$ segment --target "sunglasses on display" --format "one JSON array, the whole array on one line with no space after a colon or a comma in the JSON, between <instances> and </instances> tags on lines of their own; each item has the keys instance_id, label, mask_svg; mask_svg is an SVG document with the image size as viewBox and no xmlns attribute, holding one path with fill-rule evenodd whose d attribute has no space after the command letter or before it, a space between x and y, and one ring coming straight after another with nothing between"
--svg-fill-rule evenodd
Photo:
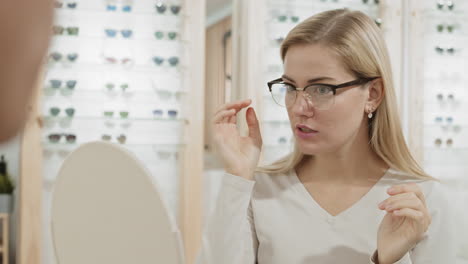
<instances>
[{"instance_id":1,"label":"sunglasses on display","mask_svg":"<svg viewBox=\"0 0 468 264\"><path fill-rule=\"evenodd\" d=\"M370 4L372 1L372 0L362 0L363 4ZM375 4L379 4L380 2L380 0L375 0L373 1L374 3Z\"/></svg>"},{"instance_id":2,"label":"sunglasses on display","mask_svg":"<svg viewBox=\"0 0 468 264\"><path fill-rule=\"evenodd\" d=\"M177 33L172 31L165 34L163 31L156 31L154 34L155 38L159 40L162 40L166 34L167 40L168 39L171 40L175 40L177 36Z\"/></svg>"},{"instance_id":3,"label":"sunglasses on display","mask_svg":"<svg viewBox=\"0 0 468 264\"><path fill-rule=\"evenodd\" d=\"M119 32L121 33L122 37L127 38L131 38L132 34L133 36L133 31L128 29L121 30L109 29L105 29L105 33L107 37L112 38L116 37Z\"/></svg>"},{"instance_id":4,"label":"sunglasses on display","mask_svg":"<svg viewBox=\"0 0 468 264\"><path fill-rule=\"evenodd\" d=\"M70 9L76 9L77 5L77 3L75 2L68 2L65 6ZM63 2L59 1L55 1L54 3L54 7L57 8L63 8L64 6Z\"/></svg>"},{"instance_id":5,"label":"sunglasses on display","mask_svg":"<svg viewBox=\"0 0 468 264\"><path fill-rule=\"evenodd\" d=\"M435 49L436 52L440 54L444 54L446 53L452 55L455 53L455 48L451 47L452 48L443 48L439 46L436 46Z\"/></svg>"},{"instance_id":6,"label":"sunglasses on display","mask_svg":"<svg viewBox=\"0 0 468 264\"><path fill-rule=\"evenodd\" d=\"M63 83L61 80L53 79L51 80L49 80L50 86L51 88L55 89L59 89L61 88ZM77 82L76 80L70 80L65 82L65 87L70 90L74 90L76 86Z\"/></svg>"},{"instance_id":7,"label":"sunglasses on display","mask_svg":"<svg viewBox=\"0 0 468 264\"><path fill-rule=\"evenodd\" d=\"M441 124L443 121L444 120L443 117L439 116L438 115L435 119L435 122ZM453 117L446 117L446 119L445 119L448 124L452 124L454 120Z\"/></svg>"},{"instance_id":8,"label":"sunglasses on display","mask_svg":"<svg viewBox=\"0 0 468 264\"><path fill-rule=\"evenodd\" d=\"M166 151L157 151L158 159L163 160L168 160L172 157L176 160L178 160L178 152Z\"/></svg>"},{"instance_id":9,"label":"sunglasses on display","mask_svg":"<svg viewBox=\"0 0 468 264\"><path fill-rule=\"evenodd\" d=\"M156 92L159 98L163 100L167 100L173 97L177 100L180 100L182 97L184 93L185 92L178 91L172 92L174 91L162 90L156 90Z\"/></svg>"},{"instance_id":10,"label":"sunglasses on display","mask_svg":"<svg viewBox=\"0 0 468 264\"><path fill-rule=\"evenodd\" d=\"M105 62L109 64L119 64L119 63L123 65L128 66L133 65L134 61L132 59L128 58L124 58L120 59L113 57L105 57Z\"/></svg>"},{"instance_id":11,"label":"sunglasses on display","mask_svg":"<svg viewBox=\"0 0 468 264\"><path fill-rule=\"evenodd\" d=\"M165 60L165 58L158 56L154 56L153 58L153 62L158 66L162 66ZM171 57L167 59L167 63L168 62L170 66L177 66L179 63L179 58L177 57Z\"/></svg>"},{"instance_id":12,"label":"sunglasses on display","mask_svg":"<svg viewBox=\"0 0 468 264\"><path fill-rule=\"evenodd\" d=\"M118 9L117 5L112 4L108 4L107 6L106 4L106 10L110 12L116 12ZM121 7L121 11L123 12L127 12L127 13L132 11L132 6L130 5L124 5Z\"/></svg>"},{"instance_id":13,"label":"sunglasses on display","mask_svg":"<svg viewBox=\"0 0 468 264\"><path fill-rule=\"evenodd\" d=\"M440 101L444 100L444 95L440 93L438 94L437 95L437 99ZM447 94L447 99L450 100L454 100L455 98L453 94L449 94L448 96Z\"/></svg>"},{"instance_id":14,"label":"sunglasses on display","mask_svg":"<svg viewBox=\"0 0 468 264\"><path fill-rule=\"evenodd\" d=\"M64 35L64 33L65 31L67 35L74 36L78 36L79 34L79 28L77 27L69 27L57 26L53 26L52 30L54 35Z\"/></svg>"},{"instance_id":15,"label":"sunglasses on display","mask_svg":"<svg viewBox=\"0 0 468 264\"><path fill-rule=\"evenodd\" d=\"M160 1L158 1L155 5L156 12L160 14L164 14L166 12L168 5L167 5ZM171 5L169 8L173 15L177 15L180 13L181 7L180 5Z\"/></svg>"},{"instance_id":16,"label":"sunglasses on display","mask_svg":"<svg viewBox=\"0 0 468 264\"><path fill-rule=\"evenodd\" d=\"M58 52L54 52L50 54L49 57L52 61L57 62L62 61L62 60L64 57L64 55ZM69 53L71 54L67 54L65 58L70 62L74 62L78 59L79 55L76 53Z\"/></svg>"},{"instance_id":17,"label":"sunglasses on display","mask_svg":"<svg viewBox=\"0 0 468 264\"><path fill-rule=\"evenodd\" d=\"M53 134L48 135L48 138L51 143L59 143L62 137L64 137L66 142L67 143L72 144L76 142L77 138L77 136L73 134L67 134L61 133L63 134L55 133Z\"/></svg>"},{"instance_id":18,"label":"sunglasses on display","mask_svg":"<svg viewBox=\"0 0 468 264\"><path fill-rule=\"evenodd\" d=\"M449 0L448 1L440 0L437 3L437 8L440 10L444 10L444 8L445 8L451 11L454 9L454 5L453 1Z\"/></svg>"},{"instance_id":19,"label":"sunglasses on display","mask_svg":"<svg viewBox=\"0 0 468 264\"><path fill-rule=\"evenodd\" d=\"M103 114L105 118L113 118L114 114L114 111L104 111ZM119 112L118 112L120 116L120 118L125 119L127 119L129 116L129 112L127 111L121 111Z\"/></svg>"},{"instance_id":20,"label":"sunglasses on display","mask_svg":"<svg viewBox=\"0 0 468 264\"><path fill-rule=\"evenodd\" d=\"M51 108L50 108L49 112L51 116L56 117L60 114L61 110L61 109L57 107L53 107ZM73 108L66 108L65 111L66 115L71 118L73 117L75 113L75 109Z\"/></svg>"},{"instance_id":21,"label":"sunglasses on display","mask_svg":"<svg viewBox=\"0 0 468 264\"><path fill-rule=\"evenodd\" d=\"M289 18L291 22L296 23L299 21L299 16L289 16L289 17L285 15L281 15L277 17L278 21L281 22L286 22L288 19Z\"/></svg>"},{"instance_id":22,"label":"sunglasses on display","mask_svg":"<svg viewBox=\"0 0 468 264\"><path fill-rule=\"evenodd\" d=\"M164 111L160 109L157 109L153 110L153 115L154 117L159 119L164 117ZM167 110L167 115L170 119L174 119L177 118L178 114L178 111L176 110Z\"/></svg>"},{"instance_id":23,"label":"sunglasses on display","mask_svg":"<svg viewBox=\"0 0 468 264\"><path fill-rule=\"evenodd\" d=\"M125 144L127 139L126 135L125 135L122 134L117 137L116 136L117 141L121 144ZM108 134L104 134L101 136L101 140L105 141L109 141L108 142L112 140L112 136Z\"/></svg>"},{"instance_id":24,"label":"sunglasses on display","mask_svg":"<svg viewBox=\"0 0 468 264\"><path fill-rule=\"evenodd\" d=\"M442 32L445 30L446 31L449 33L452 33L454 30L454 25L450 25L438 24L437 27L437 31L441 33Z\"/></svg>"},{"instance_id":25,"label":"sunglasses on display","mask_svg":"<svg viewBox=\"0 0 468 264\"><path fill-rule=\"evenodd\" d=\"M106 88L109 92L114 91L114 90L116 86L114 83L106 83L105 88L106 86ZM119 86L123 93L124 92L129 88L129 85L126 83L124 83Z\"/></svg>"},{"instance_id":26,"label":"sunglasses on display","mask_svg":"<svg viewBox=\"0 0 468 264\"><path fill-rule=\"evenodd\" d=\"M437 147L438 147L442 146L443 142L443 140L439 138L437 138L434 142ZM445 141L446 146L450 147L453 146L453 139L450 138Z\"/></svg>"}]
</instances>

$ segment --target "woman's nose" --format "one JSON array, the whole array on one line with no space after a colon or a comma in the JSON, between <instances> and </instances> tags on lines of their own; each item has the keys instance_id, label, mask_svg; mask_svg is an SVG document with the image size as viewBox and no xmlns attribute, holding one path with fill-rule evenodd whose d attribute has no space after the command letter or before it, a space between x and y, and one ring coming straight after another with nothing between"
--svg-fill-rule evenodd
<instances>
[{"instance_id":1,"label":"woman's nose","mask_svg":"<svg viewBox=\"0 0 468 264\"><path fill-rule=\"evenodd\" d=\"M313 116L314 112L313 101L309 98L309 94L308 94L303 91L297 91L296 98L296 99L292 107L292 109L293 113L299 116L302 115L306 115L309 117Z\"/></svg>"}]
</instances>

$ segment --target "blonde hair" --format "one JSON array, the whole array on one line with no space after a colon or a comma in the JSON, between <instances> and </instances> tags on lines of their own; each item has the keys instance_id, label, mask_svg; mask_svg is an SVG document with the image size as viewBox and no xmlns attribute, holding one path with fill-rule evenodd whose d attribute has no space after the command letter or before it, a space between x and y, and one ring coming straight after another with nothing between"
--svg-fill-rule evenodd
<instances>
[{"instance_id":1,"label":"blonde hair","mask_svg":"<svg viewBox=\"0 0 468 264\"><path fill-rule=\"evenodd\" d=\"M413 157L404 139L397 109L397 104L388 52L384 41L379 29L372 19L360 11L351 11L347 9L338 9L323 12L313 16L302 22L290 31L281 46L281 55L283 62L289 48L294 45L309 44L322 44L338 55L349 71L359 78L367 78L380 76L384 87L384 98L369 125L370 148L391 168L421 179L435 180L431 176L427 175ZM295 168L304 159L305 155L299 151L296 143L293 152L270 165L257 168L257 172L272 174L284 174Z\"/></svg>"}]
</instances>

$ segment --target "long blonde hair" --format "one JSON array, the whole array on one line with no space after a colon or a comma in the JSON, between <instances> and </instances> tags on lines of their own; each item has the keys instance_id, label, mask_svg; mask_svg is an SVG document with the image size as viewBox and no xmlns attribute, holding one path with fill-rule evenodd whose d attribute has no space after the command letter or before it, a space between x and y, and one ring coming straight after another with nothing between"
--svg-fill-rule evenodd
<instances>
[{"instance_id":1,"label":"long blonde hair","mask_svg":"<svg viewBox=\"0 0 468 264\"><path fill-rule=\"evenodd\" d=\"M359 78L366 78L380 76L384 86L384 98L369 125L370 148L391 168L421 179L435 180L430 176L426 174L411 154L404 138L399 118L392 74L387 48L379 29L372 19L360 11L351 11L347 9L338 9L323 12L313 16L302 22L290 31L281 46L281 55L283 62L289 48L294 45L305 44L322 44L328 47L340 57L349 71ZM306 157L300 151L295 143L293 152L281 159L268 166L257 168L257 172L272 174L284 174L295 168Z\"/></svg>"}]
</instances>

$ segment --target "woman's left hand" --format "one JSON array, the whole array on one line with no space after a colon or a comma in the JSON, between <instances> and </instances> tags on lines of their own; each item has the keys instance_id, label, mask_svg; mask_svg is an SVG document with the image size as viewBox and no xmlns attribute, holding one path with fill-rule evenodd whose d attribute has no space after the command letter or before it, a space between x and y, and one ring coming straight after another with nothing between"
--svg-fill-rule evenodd
<instances>
[{"instance_id":1,"label":"woman's left hand","mask_svg":"<svg viewBox=\"0 0 468 264\"><path fill-rule=\"evenodd\" d=\"M388 211L383 219L378 230L377 243L378 256L379 264L395 263L399 260L419 242L424 236L431 222L431 217L426 206L425 198L419 186L413 182L408 184L396 185L386 191L391 196L379 204L379 209Z\"/></svg>"}]
</instances>

